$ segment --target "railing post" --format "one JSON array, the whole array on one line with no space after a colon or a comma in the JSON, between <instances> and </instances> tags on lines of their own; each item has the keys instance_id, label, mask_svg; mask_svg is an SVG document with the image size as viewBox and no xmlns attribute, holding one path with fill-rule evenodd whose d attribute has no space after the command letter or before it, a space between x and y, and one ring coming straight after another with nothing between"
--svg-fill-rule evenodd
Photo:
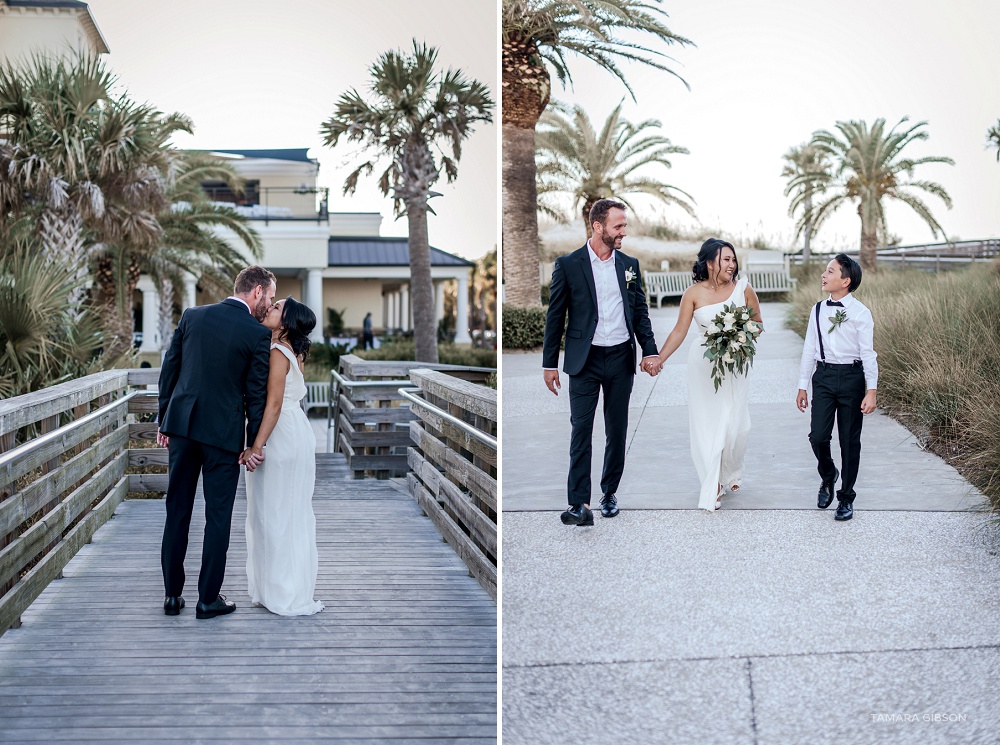
<instances>
[{"instance_id":1,"label":"railing post","mask_svg":"<svg viewBox=\"0 0 1000 745\"><path fill-rule=\"evenodd\" d=\"M14 447L16 440L16 431L0 435L0 453L6 452ZM15 490L15 484L8 484L4 485L0 485L0 503L12 497ZM4 548L10 544L14 538L14 533L3 532L0 536L0 549ZM0 584L0 597L7 593L14 585L17 580L16 576L4 583ZM21 627L21 620L19 616L9 627L15 629ZM5 629L0 629L1 635Z\"/></svg>"}]
</instances>

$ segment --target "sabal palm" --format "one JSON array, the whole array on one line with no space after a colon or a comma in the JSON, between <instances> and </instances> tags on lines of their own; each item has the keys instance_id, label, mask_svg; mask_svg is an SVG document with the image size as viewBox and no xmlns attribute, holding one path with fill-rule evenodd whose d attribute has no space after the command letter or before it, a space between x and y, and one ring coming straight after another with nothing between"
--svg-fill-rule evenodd
<instances>
[{"instance_id":1,"label":"sabal palm","mask_svg":"<svg viewBox=\"0 0 1000 745\"><path fill-rule=\"evenodd\" d=\"M443 173L449 183L455 180L463 141L472 133L475 122L492 122L493 103L487 85L466 77L462 70L435 71L438 50L413 40L412 52L390 51L381 55L372 66L368 98L353 89L341 95L330 118L320 128L326 145L335 147L342 140L359 143L375 156L359 165L345 180L344 194L353 194L362 175L372 175L379 160L389 161L377 184L384 196L392 195L396 216L407 216L411 273L411 288L416 360L437 363L437 345L427 223L428 201L435 194L430 190Z\"/></svg>"},{"instance_id":2,"label":"sabal palm","mask_svg":"<svg viewBox=\"0 0 1000 745\"><path fill-rule=\"evenodd\" d=\"M190 131L190 122L180 114L165 115L150 106L132 101L126 93L114 93L116 80L100 59L83 57L62 61L35 55L26 65L0 64L0 129L5 135L0 147L0 230L11 216L34 213L40 248L49 258L62 257L81 279L86 273L88 243L154 246L161 232L155 214L166 205L161 174L166 165L170 136L179 130ZM71 303L78 307L83 292L75 289Z\"/></svg>"},{"instance_id":3,"label":"sabal palm","mask_svg":"<svg viewBox=\"0 0 1000 745\"><path fill-rule=\"evenodd\" d=\"M124 365L128 362L107 350L99 320L91 308L85 308L75 315L65 299L83 283L73 268L58 260L52 260L38 248L32 225L22 230L14 229L0 240L0 399L30 392L96 371Z\"/></svg>"},{"instance_id":4,"label":"sabal palm","mask_svg":"<svg viewBox=\"0 0 1000 745\"><path fill-rule=\"evenodd\" d=\"M651 196L664 203L677 205L691 215L695 213L688 194L651 176L638 174L639 170L651 165L671 166L669 155L689 153L686 148L673 145L667 137L652 131L662 126L658 120L650 119L634 124L621 117L621 103L609 115L600 132L595 130L585 110L579 104L570 110L563 106L553 107L543 114L540 123L543 128L536 135L538 186L539 193L569 193L582 218L588 239L593 231L589 218L591 207L601 198L616 197L628 204L627 195L640 194Z\"/></svg>"},{"instance_id":5,"label":"sabal palm","mask_svg":"<svg viewBox=\"0 0 1000 745\"><path fill-rule=\"evenodd\" d=\"M921 191L940 198L949 209L953 201L943 187L936 182L912 179L915 167L932 163L955 164L951 158L937 156L910 158L902 153L913 142L927 139L926 122L900 128L909 120L905 117L887 132L884 119L878 119L870 126L864 121L837 122L837 134L824 130L814 133L810 145L832 160L833 168L826 174L804 174L791 181L789 187L797 189L812 181L831 195L803 213L798 225L810 222L817 228L837 209L847 203L856 204L861 221L860 253L863 270L876 271L876 251L879 240L885 240L888 230L883 199L894 199L907 205L923 219L935 237L945 232L928 207L914 191ZM801 191L792 201L792 211L804 205L805 193Z\"/></svg>"},{"instance_id":6,"label":"sabal palm","mask_svg":"<svg viewBox=\"0 0 1000 745\"><path fill-rule=\"evenodd\" d=\"M105 244L96 253L98 269L96 274L104 307L107 329L117 329L118 345L131 344L132 298L140 273L148 273L157 285L160 297L161 344L167 344L172 322L175 287L182 285L185 272L197 276L203 286L224 292L231 290L231 281L246 264L248 256L258 260L262 255L262 245L249 220L227 205L212 202L201 187L204 180L223 181L237 193L242 189L243 181L230 165L206 153L194 151L172 151L169 157L167 169L163 176L167 204L157 215L161 235L155 245ZM246 254L233 244L232 239L246 248Z\"/></svg>"},{"instance_id":7,"label":"sabal palm","mask_svg":"<svg viewBox=\"0 0 1000 745\"><path fill-rule=\"evenodd\" d=\"M1000 120L998 120L997 124L992 127L987 133L987 137L991 144L997 151L997 159L1000 163Z\"/></svg>"},{"instance_id":8,"label":"sabal palm","mask_svg":"<svg viewBox=\"0 0 1000 745\"><path fill-rule=\"evenodd\" d=\"M641 35L657 45L690 44L688 40L673 33L665 24L666 14L660 6L662 0L502 0L502 77L503 95L502 116L503 162L502 166L504 271L507 295L512 304L523 307L540 305L538 230L536 208L535 127L548 104L551 91L550 67L563 85L572 80L566 57L573 55L587 58L619 79L632 92L619 63L624 60L640 62L676 76L665 63L669 58L659 49L636 42Z\"/></svg>"},{"instance_id":9,"label":"sabal palm","mask_svg":"<svg viewBox=\"0 0 1000 745\"><path fill-rule=\"evenodd\" d=\"M789 216L794 218L796 210L801 209L804 214L811 214L814 198L823 192L823 185L817 181L816 176L828 173L830 162L825 154L808 144L803 144L789 150L783 157L786 163L780 175L790 181L783 192L786 197L795 194L789 210ZM803 260L809 260L811 253L811 239L817 227L812 220L797 223L795 238L804 235Z\"/></svg>"}]
</instances>

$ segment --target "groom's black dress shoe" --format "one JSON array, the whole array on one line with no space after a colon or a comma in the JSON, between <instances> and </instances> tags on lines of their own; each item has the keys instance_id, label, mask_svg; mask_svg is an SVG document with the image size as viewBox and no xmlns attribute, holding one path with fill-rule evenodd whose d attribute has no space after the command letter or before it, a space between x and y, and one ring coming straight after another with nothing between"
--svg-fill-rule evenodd
<instances>
[{"instance_id":1,"label":"groom's black dress shoe","mask_svg":"<svg viewBox=\"0 0 1000 745\"><path fill-rule=\"evenodd\" d=\"M601 501L601 513L603 517L607 518L616 517L619 513L619 509L617 505L617 500L615 494L606 494Z\"/></svg>"},{"instance_id":2,"label":"groom's black dress shoe","mask_svg":"<svg viewBox=\"0 0 1000 745\"><path fill-rule=\"evenodd\" d=\"M853 516L853 504L842 500L838 502L838 506L835 515L835 520L840 521L850 520Z\"/></svg>"},{"instance_id":3,"label":"groom's black dress shoe","mask_svg":"<svg viewBox=\"0 0 1000 745\"><path fill-rule=\"evenodd\" d=\"M561 518L563 524L581 526L591 526L594 524L592 511L582 504L578 505L571 505L567 510L562 513Z\"/></svg>"},{"instance_id":4,"label":"groom's black dress shoe","mask_svg":"<svg viewBox=\"0 0 1000 745\"><path fill-rule=\"evenodd\" d=\"M168 596L164 599L163 607L165 615L174 616L179 615L180 611L185 607L185 602L183 597L179 596Z\"/></svg>"},{"instance_id":5,"label":"groom's black dress shoe","mask_svg":"<svg viewBox=\"0 0 1000 745\"><path fill-rule=\"evenodd\" d=\"M200 601L196 605L196 617L199 619L206 619L231 613L236 610L236 603L227 601L221 593L213 603L206 604Z\"/></svg>"},{"instance_id":6,"label":"groom's black dress shoe","mask_svg":"<svg viewBox=\"0 0 1000 745\"><path fill-rule=\"evenodd\" d=\"M826 509L832 502L834 496L836 483L839 477L839 471L835 470L834 477L828 482L824 480L821 484L818 494L817 506L821 509Z\"/></svg>"}]
</instances>

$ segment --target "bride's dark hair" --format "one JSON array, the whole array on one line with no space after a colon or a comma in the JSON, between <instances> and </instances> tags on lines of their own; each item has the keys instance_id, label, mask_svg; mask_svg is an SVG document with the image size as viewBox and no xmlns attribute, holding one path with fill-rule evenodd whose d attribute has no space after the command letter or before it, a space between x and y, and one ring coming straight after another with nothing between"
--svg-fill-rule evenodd
<instances>
[{"instance_id":1,"label":"bride's dark hair","mask_svg":"<svg viewBox=\"0 0 1000 745\"><path fill-rule=\"evenodd\" d=\"M703 243L700 249L696 260L693 266L693 278L695 282L703 281L709 279L709 263L715 261L718 257L723 247L727 247L733 250L735 260L735 249L731 243L717 238L710 238ZM732 281L737 281L739 274L739 265L737 259Z\"/></svg>"},{"instance_id":2,"label":"bride's dark hair","mask_svg":"<svg viewBox=\"0 0 1000 745\"><path fill-rule=\"evenodd\" d=\"M316 326L316 317L312 310L305 305L289 297L285 299L280 320L281 328L278 339L287 341L295 354L305 360L311 345L309 335Z\"/></svg>"}]
</instances>

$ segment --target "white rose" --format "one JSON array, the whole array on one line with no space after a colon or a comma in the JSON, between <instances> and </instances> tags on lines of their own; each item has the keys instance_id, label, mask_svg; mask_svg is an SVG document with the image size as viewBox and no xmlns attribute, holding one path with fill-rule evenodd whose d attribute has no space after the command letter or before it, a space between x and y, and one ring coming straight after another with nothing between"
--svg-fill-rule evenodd
<instances>
[{"instance_id":1,"label":"white rose","mask_svg":"<svg viewBox=\"0 0 1000 745\"><path fill-rule=\"evenodd\" d=\"M758 330L758 326L753 322L749 322L746 327L746 330L751 333L756 333Z\"/></svg>"},{"instance_id":2,"label":"white rose","mask_svg":"<svg viewBox=\"0 0 1000 745\"><path fill-rule=\"evenodd\" d=\"M736 319L733 313L728 313L723 316L723 320L728 324L734 323Z\"/></svg>"},{"instance_id":3,"label":"white rose","mask_svg":"<svg viewBox=\"0 0 1000 745\"><path fill-rule=\"evenodd\" d=\"M722 361L726 363L732 363L735 361L734 360L728 351L722 358Z\"/></svg>"},{"instance_id":4,"label":"white rose","mask_svg":"<svg viewBox=\"0 0 1000 745\"><path fill-rule=\"evenodd\" d=\"M737 340L741 343L745 343L747 340L746 334L744 332L740 332L737 336Z\"/></svg>"}]
</instances>

